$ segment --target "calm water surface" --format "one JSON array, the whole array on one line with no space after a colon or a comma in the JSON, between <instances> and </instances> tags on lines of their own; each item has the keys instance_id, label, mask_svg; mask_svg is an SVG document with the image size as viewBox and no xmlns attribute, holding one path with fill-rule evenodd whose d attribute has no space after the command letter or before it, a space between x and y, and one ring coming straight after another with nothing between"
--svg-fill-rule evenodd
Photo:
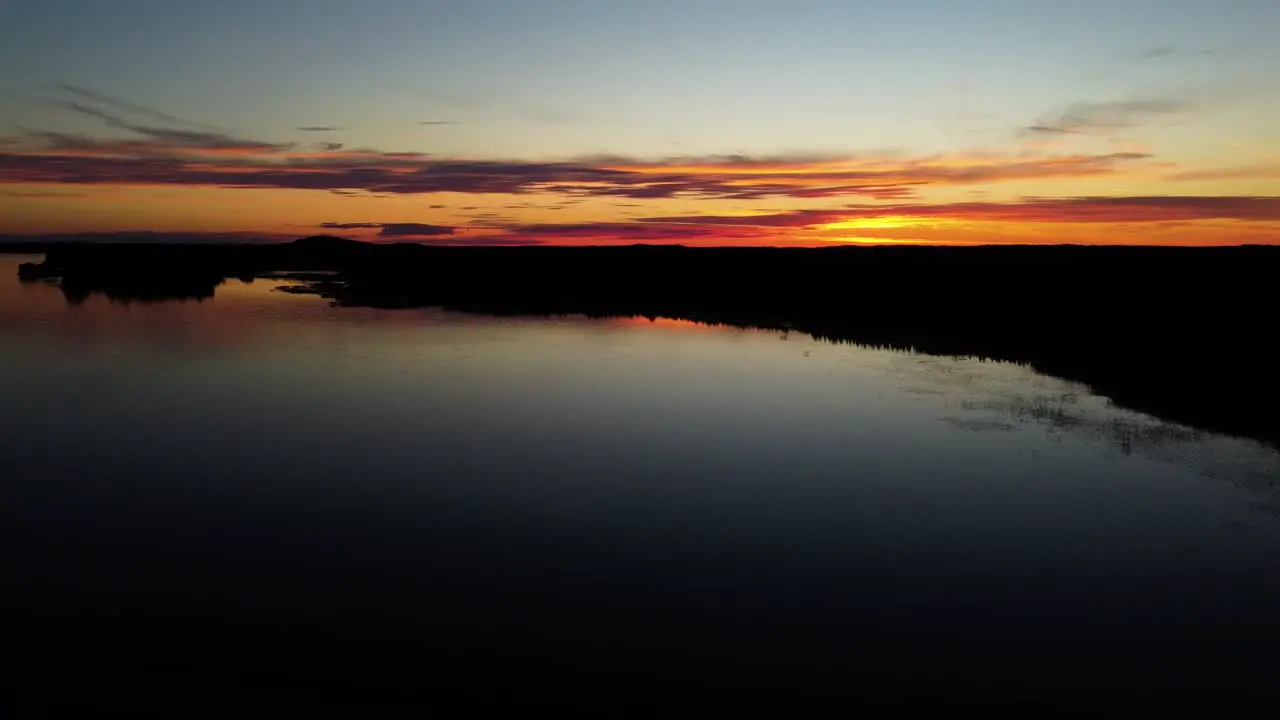
<instances>
[{"instance_id":1,"label":"calm water surface","mask_svg":"<svg viewBox=\"0 0 1280 720\"><path fill-rule=\"evenodd\" d=\"M395 664L460 657L697 682L820 689L955 684L1007 693L1018 688L1070 692L1086 685L1147 688L1219 683L1262 688L1277 670L1280 454L1252 442L1206 434L1112 407L1080 386L1007 365L828 344L803 336L650 320L500 319L431 310L333 309L322 299L272 291L282 281L228 282L208 301L121 305L99 297L69 307L55 286L16 282L17 258L0 256L0 606L12 624L96 628L114 623L137 641L156 628L219 628L215 635L269 639L278 631L333 639L331 662L365 666L342 643L401 643ZM247 644L240 661L286 664L302 661L277 647L271 660ZM199 654L203 641L191 636L182 647Z\"/></svg>"}]
</instances>

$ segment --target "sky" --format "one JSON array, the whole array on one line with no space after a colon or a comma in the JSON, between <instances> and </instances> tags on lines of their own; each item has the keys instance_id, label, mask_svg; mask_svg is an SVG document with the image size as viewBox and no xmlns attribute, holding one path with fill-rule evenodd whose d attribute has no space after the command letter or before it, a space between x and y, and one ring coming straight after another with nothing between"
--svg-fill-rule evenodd
<instances>
[{"instance_id":1,"label":"sky","mask_svg":"<svg viewBox=\"0 0 1280 720\"><path fill-rule=\"evenodd\" d=\"M322 233L370 241L506 245L554 244L825 245L867 243L1081 243L1206 245L1280 242L1280 3L1270 0L430 0L222 0L202 3L165 0L10 0L0 5L0 239L281 240Z\"/></svg>"}]
</instances>

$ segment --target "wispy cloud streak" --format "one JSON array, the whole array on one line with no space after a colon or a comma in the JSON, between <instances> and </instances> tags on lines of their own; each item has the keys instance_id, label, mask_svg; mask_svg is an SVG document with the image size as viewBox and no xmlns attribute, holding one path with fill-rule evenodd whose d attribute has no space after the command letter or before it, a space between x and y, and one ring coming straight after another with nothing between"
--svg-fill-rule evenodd
<instances>
[{"instance_id":1,"label":"wispy cloud streak","mask_svg":"<svg viewBox=\"0 0 1280 720\"><path fill-rule=\"evenodd\" d=\"M880 155L847 156L816 153L781 156L701 156L652 159L602 156L555 161L451 158L365 148L349 149L338 143L301 144L245 139L221 132L157 126L124 118L121 111L185 123L180 118L67 85L61 89L74 97L63 102L65 108L137 137L111 140L73 133L33 132L12 138L0 148L0 182L147 185L187 185L232 188L288 188L397 195L448 192L483 194L548 193L579 197L730 199L863 197L883 201L910 200L923 186L978 184L1031 179L1098 176L1119 173L1150 157L1141 153L1032 155L977 153L908 158ZM316 125L300 128L307 132L330 131L337 127ZM423 121L427 124L451 124L456 121Z\"/></svg>"},{"instance_id":2,"label":"wispy cloud streak","mask_svg":"<svg viewBox=\"0 0 1280 720\"><path fill-rule=\"evenodd\" d=\"M1052 114L1025 128L1027 132L1034 134L1109 134L1141 125L1160 117L1190 112L1195 107L1187 101L1175 99L1149 99L1143 100L1100 102L1079 102L1071 105L1061 112Z\"/></svg>"},{"instance_id":3,"label":"wispy cloud streak","mask_svg":"<svg viewBox=\"0 0 1280 720\"><path fill-rule=\"evenodd\" d=\"M87 89L67 83L57 83L54 87L63 92L76 97L113 108L121 112L149 117L153 120L175 125L213 130L219 130L216 127L179 117L139 104L103 93Z\"/></svg>"}]
</instances>

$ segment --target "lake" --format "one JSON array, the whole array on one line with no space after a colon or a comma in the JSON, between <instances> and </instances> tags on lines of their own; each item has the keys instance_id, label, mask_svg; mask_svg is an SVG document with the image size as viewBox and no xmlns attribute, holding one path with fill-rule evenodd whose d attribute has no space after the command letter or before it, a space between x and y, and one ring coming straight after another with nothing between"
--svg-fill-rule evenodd
<instances>
[{"instance_id":1,"label":"lake","mask_svg":"<svg viewBox=\"0 0 1280 720\"><path fill-rule=\"evenodd\" d=\"M318 297L277 292L286 279L229 280L205 301L119 304L96 295L75 306L53 284L17 282L18 255L0 258L0 609L32 679L103 677L117 690L147 683L148 673L269 685L289 692L468 693L479 699L525 694L584 697L601 688L613 704L685 693L967 699L1165 697L1195 692L1271 693L1280 640L1280 452L1256 442L1214 435L1115 407L1086 388L1014 365L828 343L805 336L659 319L503 318L420 309L339 308Z\"/></svg>"}]
</instances>

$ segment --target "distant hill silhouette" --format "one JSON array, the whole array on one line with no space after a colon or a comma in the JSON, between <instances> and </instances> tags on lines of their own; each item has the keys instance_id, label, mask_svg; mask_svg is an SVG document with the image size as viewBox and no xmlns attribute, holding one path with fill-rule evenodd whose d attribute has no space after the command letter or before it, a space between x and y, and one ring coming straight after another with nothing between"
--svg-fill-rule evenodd
<instances>
[{"instance_id":1,"label":"distant hill silhouette","mask_svg":"<svg viewBox=\"0 0 1280 720\"><path fill-rule=\"evenodd\" d=\"M349 251L355 248L368 245L367 243L339 237L326 235L318 235L298 239L289 244L294 248L311 252Z\"/></svg>"},{"instance_id":2,"label":"distant hill silhouette","mask_svg":"<svg viewBox=\"0 0 1280 720\"><path fill-rule=\"evenodd\" d=\"M45 262L20 269L25 279L58 278L69 299L98 291L118 298L207 297L223 278L286 270L337 270L337 277L312 289L342 306L433 307L498 314L582 314L590 316L658 316L749 327L797 330L828 340L1025 363L1042 372L1083 382L1122 405L1186 424L1280 443L1280 384L1275 375L1271 331L1277 305L1280 248L1257 246L1226 248L1173 248L1054 246L977 247L689 248L677 246L583 247L437 247L414 244L367 244L324 235L276 245L62 245L48 248Z\"/></svg>"}]
</instances>

